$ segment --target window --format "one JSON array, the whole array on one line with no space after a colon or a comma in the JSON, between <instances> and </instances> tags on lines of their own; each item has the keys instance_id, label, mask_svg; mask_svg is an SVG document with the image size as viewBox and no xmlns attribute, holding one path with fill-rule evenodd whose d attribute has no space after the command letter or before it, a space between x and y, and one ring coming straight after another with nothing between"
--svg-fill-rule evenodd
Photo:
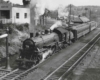
<instances>
[{"instance_id":1,"label":"window","mask_svg":"<svg viewBox=\"0 0 100 80\"><path fill-rule=\"evenodd\" d=\"M16 13L16 18L19 18L19 13Z\"/></svg>"},{"instance_id":2,"label":"window","mask_svg":"<svg viewBox=\"0 0 100 80\"><path fill-rule=\"evenodd\" d=\"M27 18L27 13L25 13L24 16L24 18Z\"/></svg>"}]
</instances>

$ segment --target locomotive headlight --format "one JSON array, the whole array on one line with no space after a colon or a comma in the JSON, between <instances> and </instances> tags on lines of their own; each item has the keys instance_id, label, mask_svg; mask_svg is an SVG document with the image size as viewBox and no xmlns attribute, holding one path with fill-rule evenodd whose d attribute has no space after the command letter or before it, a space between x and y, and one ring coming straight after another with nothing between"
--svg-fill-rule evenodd
<instances>
[{"instance_id":1,"label":"locomotive headlight","mask_svg":"<svg viewBox=\"0 0 100 80\"><path fill-rule=\"evenodd\" d=\"M25 48L29 48L29 45L25 45Z\"/></svg>"}]
</instances>

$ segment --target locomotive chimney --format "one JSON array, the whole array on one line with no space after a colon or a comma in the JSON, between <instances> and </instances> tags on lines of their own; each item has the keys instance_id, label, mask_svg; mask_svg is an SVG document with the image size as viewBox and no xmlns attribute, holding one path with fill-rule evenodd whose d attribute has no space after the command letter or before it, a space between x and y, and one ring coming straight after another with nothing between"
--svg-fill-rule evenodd
<instances>
[{"instance_id":1,"label":"locomotive chimney","mask_svg":"<svg viewBox=\"0 0 100 80\"><path fill-rule=\"evenodd\" d=\"M30 33L30 37L31 39L34 35L34 33Z\"/></svg>"}]
</instances>

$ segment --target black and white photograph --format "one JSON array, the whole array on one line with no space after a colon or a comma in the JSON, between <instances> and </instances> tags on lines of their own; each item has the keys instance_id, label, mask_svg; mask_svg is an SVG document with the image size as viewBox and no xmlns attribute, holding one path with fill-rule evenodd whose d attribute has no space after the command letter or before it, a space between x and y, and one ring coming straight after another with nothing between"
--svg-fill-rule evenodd
<instances>
[{"instance_id":1,"label":"black and white photograph","mask_svg":"<svg viewBox=\"0 0 100 80\"><path fill-rule=\"evenodd\" d=\"M0 80L100 80L100 26L100 1L98 0L0 0Z\"/></svg>"}]
</instances>

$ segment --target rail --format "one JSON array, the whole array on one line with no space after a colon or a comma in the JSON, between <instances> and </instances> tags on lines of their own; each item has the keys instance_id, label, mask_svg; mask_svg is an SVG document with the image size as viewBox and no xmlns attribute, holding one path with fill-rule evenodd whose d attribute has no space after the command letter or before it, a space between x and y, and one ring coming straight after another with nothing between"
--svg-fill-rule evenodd
<instances>
[{"instance_id":1,"label":"rail","mask_svg":"<svg viewBox=\"0 0 100 80\"><path fill-rule=\"evenodd\" d=\"M0 80L20 80L24 77L29 73L35 70L39 64L43 62L41 60L41 62L35 66L34 66L31 68L27 70L23 70L17 69L4 76L0 78Z\"/></svg>"},{"instance_id":2,"label":"rail","mask_svg":"<svg viewBox=\"0 0 100 80\"><path fill-rule=\"evenodd\" d=\"M48 75L43 79L41 80L64 80L62 79L65 75L65 73L67 77L69 74L75 67L84 57L88 52L90 49L91 51L91 49L94 45L96 42L97 41L100 39L99 35L100 37L100 33L98 33L91 41L82 48L74 55L66 61L59 67L54 71Z\"/></svg>"},{"instance_id":3,"label":"rail","mask_svg":"<svg viewBox=\"0 0 100 80\"><path fill-rule=\"evenodd\" d=\"M1 77L9 73L11 71L3 70L5 69L0 69L0 77Z\"/></svg>"}]
</instances>

